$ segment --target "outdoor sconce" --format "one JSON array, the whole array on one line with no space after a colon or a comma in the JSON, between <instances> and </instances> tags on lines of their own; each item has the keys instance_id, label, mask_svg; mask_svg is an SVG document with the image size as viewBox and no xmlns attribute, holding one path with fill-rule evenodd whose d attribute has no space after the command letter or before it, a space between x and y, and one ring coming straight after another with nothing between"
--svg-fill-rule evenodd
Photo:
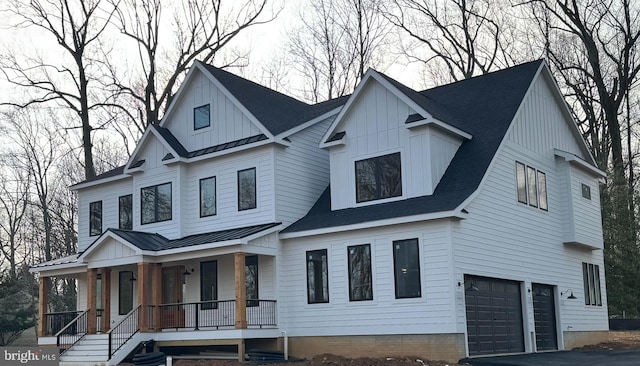
<instances>
[{"instance_id":1,"label":"outdoor sconce","mask_svg":"<svg viewBox=\"0 0 640 366\"><path fill-rule=\"evenodd\" d=\"M191 275L194 271L193 267L189 273L189 271L185 266L185 271L183 273L184 277L185 276Z\"/></svg>"},{"instance_id":2,"label":"outdoor sconce","mask_svg":"<svg viewBox=\"0 0 640 366\"><path fill-rule=\"evenodd\" d=\"M132 282L137 281L137 280L134 276L133 274L132 274L130 279L128 279Z\"/></svg>"},{"instance_id":3,"label":"outdoor sconce","mask_svg":"<svg viewBox=\"0 0 640 366\"><path fill-rule=\"evenodd\" d=\"M471 281L468 288L465 288L465 290L472 291L479 291L479 289L474 283L472 279ZM463 287L465 283L466 282L460 281L457 283L458 287Z\"/></svg>"},{"instance_id":4,"label":"outdoor sconce","mask_svg":"<svg viewBox=\"0 0 640 366\"><path fill-rule=\"evenodd\" d=\"M572 289L567 289L559 294L562 296L566 296L568 294L567 300L568 299L576 299L578 298L574 296Z\"/></svg>"}]
</instances>

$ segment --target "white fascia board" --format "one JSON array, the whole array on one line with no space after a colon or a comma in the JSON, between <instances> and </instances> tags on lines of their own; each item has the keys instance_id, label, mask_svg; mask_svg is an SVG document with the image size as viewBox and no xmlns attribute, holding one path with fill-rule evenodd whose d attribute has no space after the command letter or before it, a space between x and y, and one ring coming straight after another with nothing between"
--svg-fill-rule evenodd
<instances>
[{"instance_id":1,"label":"white fascia board","mask_svg":"<svg viewBox=\"0 0 640 366\"><path fill-rule=\"evenodd\" d=\"M185 77L179 88L173 97L171 103L167 108L159 124L162 128L166 122L169 118L168 117L172 114L175 107L179 102L182 98L184 91L190 83L193 73L197 70L201 72L205 75L209 75L209 73L205 72L205 68L200 64L200 61L196 60L190 68Z\"/></svg>"},{"instance_id":2,"label":"white fascia board","mask_svg":"<svg viewBox=\"0 0 640 366\"><path fill-rule=\"evenodd\" d=\"M340 139L329 142L325 142L321 143L321 147L324 148L342 145L346 144L345 143L345 139L346 135Z\"/></svg>"},{"instance_id":3,"label":"white fascia board","mask_svg":"<svg viewBox=\"0 0 640 366\"><path fill-rule=\"evenodd\" d=\"M598 168L581 159L573 154L558 149L554 149L554 154L559 157L563 158L566 161L573 165L577 166L599 178L606 178L606 173Z\"/></svg>"},{"instance_id":4,"label":"white fascia board","mask_svg":"<svg viewBox=\"0 0 640 366\"><path fill-rule=\"evenodd\" d=\"M81 273L85 273L87 267L86 263L72 262L74 263L68 263L38 267L31 267L29 270L30 273L38 273L43 277L64 275Z\"/></svg>"},{"instance_id":5,"label":"white fascia board","mask_svg":"<svg viewBox=\"0 0 640 366\"><path fill-rule=\"evenodd\" d=\"M104 241L108 238L116 240L128 247L136 253L136 255L142 255L142 250L136 246L130 243L121 237L115 234L111 231L106 231L93 243L78 257L78 261L83 262L85 258L93 252L99 247L101 246Z\"/></svg>"},{"instance_id":6,"label":"white fascia board","mask_svg":"<svg viewBox=\"0 0 640 366\"><path fill-rule=\"evenodd\" d=\"M355 224L316 229L297 232L285 233L280 233L278 238L285 239L312 236L327 234L364 229L368 229L386 226L425 221L450 218L461 219L465 219L469 214L456 210L432 213L399 217L381 220L371 221Z\"/></svg>"},{"instance_id":7,"label":"white fascia board","mask_svg":"<svg viewBox=\"0 0 640 366\"><path fill-rule=\"evenodd\" d=\"M276 136L275 135L276 139L283 139L303 130L312 126L319 122L323 121L331 116L339 113L343 106L342 105L329 111L302 124L283 132Z\"/></svg>"},{"instance_id":8,"label":"white fascia board","mask_svg":"<svg viewBox=\"0 0 640 366\"><path fill-rule=\"evenodd\" d=\"M434 118L430 118L404 124L406 128L411 129L417 127L424 126L433 125L444 131L464 139L470 140L472 139L472 135L451 125L447 123Z\"/></svg>"},{"instance_id":9,"label":"white fascia board","mask_svg":"<svg viewBox=\"0 0 640 366\"><path fill-rule=\"evenodd\" d=\"M119 266L135 264L145 262L150 262L145 259L143 255L136 255L120 258L115 258L106 260L94 261L88 263L86 267L90 269L97 268L114 267Z\"/></svg>"},{"instance_id":10,"label":"white fascia board","mask_svg":"<svg viewBox=\"0 0 640 366\"><path fill-rule=\"evenodd\" d=\"M133 162L137 161L138 156L145 142L149 137L148 136L153 133L150 131L154 129L150 126L149 125L145 131L144 131L143 135L138 142L125 166L124 171L126 172L128 171L130 166Z\"/></svg>"},{"instance_id":11,"label":"white fascia board","mask_svg":"<svg viewBox=\"0 0 640 366\"><path fill-rule=\"evenodd\" d=\"M323 136L320 141L320 147L323 148L327 147L324 142L330 138L334 133L334 131L337 127L344 116L350 109L352 105L357 98L357 96L362 90L372 77L373 74L376 74L375 70L369 68L361 80L358 84L354 91L343 106L334 120Z\"/></svg>"},{"instance_id":12,"label":"white fascia board","mask_svg":"<svg viewBox=\"0 0 640 366\"><path fill-rule=\"evenodd\" d=\"M91 181L82 183L75 184L67 188L71 191L77 191L82 189L91 187L111 182L117 181L128 178L132 178L130 174L123 173L123 174L118 175L106 178Z\"/></svg>"},{"instance_id":13,"label":"white fascia board","mask_svg":"<svg viewBox=\"0 0 640 366\"><path fill-rule=\"evenodd\" d=\"M578 141L582 151L589 159L591 164L595 166L596 164L595 159L590 150L580 131L568 105L558 85L545 61L543 61L540 72L542 73L549 83L551 87L552 93L555 99L560 106L561 112L569 122L570 126L569 127L574 136Z\"/></svg>"}]
</instances>

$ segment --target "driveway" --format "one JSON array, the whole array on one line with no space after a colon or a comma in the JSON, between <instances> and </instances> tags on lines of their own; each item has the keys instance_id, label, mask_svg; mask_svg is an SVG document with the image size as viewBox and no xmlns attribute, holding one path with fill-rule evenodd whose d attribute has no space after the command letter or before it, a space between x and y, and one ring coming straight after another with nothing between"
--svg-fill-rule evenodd
<instances>
[{"instance_id":1,"label":"driveway","mask_svg":"<svg viewBox=\"0 0 640 366\"><path fill-rule=\"evenodd\" d=\"M470 358L466 358L460 361L461 364L467 363L476 366L564 366L587 365L626 366L636 366L640 364L640 350L599 350L595 351L564 351L540 353L500 356Z\"/></svg>"}]
</instances>

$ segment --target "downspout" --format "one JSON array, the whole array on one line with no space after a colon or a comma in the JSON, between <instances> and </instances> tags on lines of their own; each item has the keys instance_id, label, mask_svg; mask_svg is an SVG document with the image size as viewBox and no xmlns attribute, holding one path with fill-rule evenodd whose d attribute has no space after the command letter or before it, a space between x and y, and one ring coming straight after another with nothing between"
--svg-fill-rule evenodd
<instances>
[{"instance_id":1,"label":"downspout","mask_svg":"<svg viewBox=\"0 0 640 366\"><path fill-rule=\"evenodd\" d=\"M288 360L288 336L286 331L282 331L281 333L283 334L284 350L284 359L285 361Z\"/></svg>"}]
</instances>

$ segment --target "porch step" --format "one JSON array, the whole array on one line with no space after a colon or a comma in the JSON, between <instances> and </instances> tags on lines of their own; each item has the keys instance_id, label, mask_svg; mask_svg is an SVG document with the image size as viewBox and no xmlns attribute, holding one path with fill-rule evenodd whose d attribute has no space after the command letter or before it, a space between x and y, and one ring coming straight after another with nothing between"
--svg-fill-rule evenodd
<instances>
[{"instance_id":1,"label":"porch step","mask_svg":"<svg viewBox=\"0 0 640 366\"><path fill-rule=\"evenodd\" d=\"M75 362L86 365L98 365L107 364L109 359L108 350L108 335L104 334L98 335L87 335L62 355L60 357L60 362L66 365L69 362L73 363Z\"/></svg>"}]
</instances>

